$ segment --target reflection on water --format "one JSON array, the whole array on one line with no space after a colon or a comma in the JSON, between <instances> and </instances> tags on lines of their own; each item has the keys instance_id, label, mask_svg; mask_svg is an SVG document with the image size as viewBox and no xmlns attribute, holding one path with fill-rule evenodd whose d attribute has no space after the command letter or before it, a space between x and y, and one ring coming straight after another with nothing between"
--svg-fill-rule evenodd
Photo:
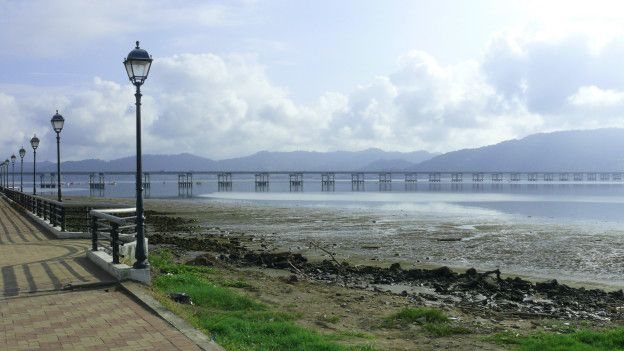
<instances>
[{"instance_id":1,"label":"reflection on water","mask_svg":"<svg viewBox=\"0 0 624 351\"><path fill-rule=\"evenodd\" d=\"M297 247L311 237L326 241L347 253L436 263L489 269L498 267L505 271L531 275L624 284L620 274L624 260L624 183L534 183L408 182L353 181L336 177L335 182L323 184L320 178L304 178L301 184L292 184L287 176L272 176L269 184L258 184L251 178L234 176L231 183L219 185L216 178L195 176L192 185L180 188L174 176L157 178L153 174L145 197L160 198L184 198L195 203L242 204L271 210L271 214L251 218L248 223L230 225L249 226L255 233L270 236L286 245ZM62 190L67 195L134 197L134 182L128 177L108 177L104 189L91 190L85 181L64 179L73 183ZM361 250L363 246L383 241L376 251ZM41 193L52 193L55 189L40 189ZM30 189L32 183L23 187Z\"/></svg>"}]
</instances>

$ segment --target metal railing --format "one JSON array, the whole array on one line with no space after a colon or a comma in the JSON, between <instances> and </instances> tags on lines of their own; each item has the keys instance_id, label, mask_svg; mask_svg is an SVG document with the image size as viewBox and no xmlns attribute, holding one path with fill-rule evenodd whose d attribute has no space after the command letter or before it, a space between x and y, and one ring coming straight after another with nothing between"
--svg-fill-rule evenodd
<instances>
[{"instance_id":1,"label":"metal railing","mask_svg":"<svg viewBox=\"0 0 624 351\"><path fill-rule=\"evenodd\" d=\"M53 227L60 227L61 231L78 232L89 234L91 233L90 211L94 209L117 207L121 205L117 203L91 202L87 201L60 202L47 197L29 194L10 188L4 187L0 187L0 192L19 206L51 224Z\"/></svg>"},{"instance_id":2,"label":"metal railing","mask_svg":"<svg viewBox=\"0 0 624 351\"><path fill-rule=\"evenodd\" d=\"M66 214L66 207L64 203L44 197L27 194L10 188L3 187L2 190L5 196L37 216L50 223L54 227L60 227L62 232L66 230L66 222L65 218Z\"/></svg>"},{"instance_id":3,"label":"metal railing","mask_svg":"<svg viewBox=\"0 0 624 351\"><path fill-rule=\"evenodd\" d=\"M102 239L108 240L108 245L102 245L102 248L110 253L113 259L113 264L120 264L120 246L135 240L136 230L136 208L119 208L117 209L94 209L89 212L90 220L90 228L92 239L92 251L98 251L100 247L97 243Z\"/></svg>"}]
</instances>

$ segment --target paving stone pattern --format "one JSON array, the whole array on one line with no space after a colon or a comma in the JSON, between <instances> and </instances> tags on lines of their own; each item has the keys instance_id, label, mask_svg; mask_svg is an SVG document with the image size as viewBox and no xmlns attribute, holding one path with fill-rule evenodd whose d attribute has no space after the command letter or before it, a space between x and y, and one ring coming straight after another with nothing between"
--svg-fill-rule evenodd
<instances>
[{"instance_id":1,"label":"paving stone pattern","mask_svg":"<svg viewBox=\"0 0 624 351\"><path fill-rule=\"evenodd\" d=\"M4 200L0 200L0 350L201 350L198 346L176 329L115 287L64 291L64 287L83 284L112 282L113 278L86 260L85 253L90 246L89 240L57 240L47 236Z\"/></svg>"}]
</instances>

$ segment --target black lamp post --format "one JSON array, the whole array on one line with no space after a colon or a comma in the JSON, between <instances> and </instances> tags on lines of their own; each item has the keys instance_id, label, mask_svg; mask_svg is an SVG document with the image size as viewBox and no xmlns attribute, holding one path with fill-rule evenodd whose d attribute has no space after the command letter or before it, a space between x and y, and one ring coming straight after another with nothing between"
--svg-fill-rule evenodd
<instances>
[{"instance_id":1,"label":"black lamp post","mask_svg":"<svg viewBox=\"0 0 624 351\"><path fill-rule=\"evenodd\" d=\"M30 142L33 149L33 195L36 195L36 150L39 145L40 140L34 135Z\"/></svg>"},{"instance_id":2,"label":"black lamp post","mask_svg":"<svg viewBox=\"0 0 624 351\"><path fill-rule=\"evenodd\" d=\"M61 192L61 186L60 155L60 133L63 128L64 120L63 116L58 113L58 110L56 110L56 114L52 117L51 122L53 129L56 133L57 147L57 193L58 201L60 202L62 201Z\"/></svg>"},{"instance_id":3,"label":"black lamp post","mask_svg":"<svg viewBox=\"0 0 624 351\"><path fill-rule=\"evenodd\" d=\"M12 167L12 188L15 189L15 178L14 180L15 175L14 168L16 158L17 157L13 154L10 159L11 159Z\"/></svg>"},{"instance_id":4,"label":"black lamp post","mask_svg":"<svg viewBox=\"0 0 624 351\"><path fill-rule=\"evenodd\" d=\"M6 159L5 162L5 184L8 189L9 182L8 179L9 181L8 171L10 162L9 159Z\"/></svg>"},{"instance_id":5,"label":"black lamp post","mask_svg":"<svg viewBox=\"0 0 624 351\"><path fill-rule=\"evenodd\" d=\"M26 152L26 151L22 146L19 151L19 155L21 159L20 174L20 191L23 192L23 160L25 156Z\"/></svg>"},{"instance_id":6,"label":"black lamp post","mask_svg":"<svg viewBox=\"0 0 624 351\"><path fill-rule=\"evenodd\" d=\"M2 162L2 164L0 164L1 179L1 183L3 187L6 187L5 178L5 162Z\"/></svg>"},{"instance_id":7,"label":"black lamp post","mask_svg":"<svg viewBox=\"0 0 624 351\"><path fill-rule=\"evenodd\" d=\"M137 269L147 268L149 265L147 258L145 247L144 224L143 194L142 175L141 127L141 99L142 95L140 91L141 86L147 78L153 60L147 52L139 47L139 41L137 41L136 46L128 55L124 61L124 65L130 81L136 88L135 98L136 110L136 187L136 239L137 241L135 253L136 262L132 266Z\"/></svg>"}]
</instances>

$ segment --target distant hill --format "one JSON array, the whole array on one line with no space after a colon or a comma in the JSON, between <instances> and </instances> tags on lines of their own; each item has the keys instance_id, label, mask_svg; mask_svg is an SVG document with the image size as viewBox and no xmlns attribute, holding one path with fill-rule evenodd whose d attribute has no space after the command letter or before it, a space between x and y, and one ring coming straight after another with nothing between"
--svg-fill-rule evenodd
<instances>
[{"instance_id":1,"label":"distant hill","mask_svg":"<svg viewBox=\"0 0 624 351\"><path fill-rule=\"evenodd\" d=\"M437 155L423 151L418 151L406 153L394 152L388 152L378 149L369 149L361 151L351 152L346 151L326 152L310 152L306 151L286 152L270 152L264 151L245 157L218 161L219 170L256 170L271 171L288 170L311 171L344 170L377 170L375 163L381 160L400 160L406 164L412 166Z\"/></svg>"},{"instance_id":2,"label":"distant hill","mask_svg":"<svg viewBox=\"0 0 624 351\"><path fill-rule=\"evenodd\" d=\"M185 153L176 155L143 155L143 171L266 171L292 171L368 170L373 171L382 169L383 165L393 165L393 170L405 169L437 155L423 151L418 151L405 153L397 152L388 152L378 149L370 149L362 151L310 152L305 151L287 152L272 152L264 151L248 156L217 161ZM136 157L125 157L109 161L90 159L78 161L68 161L62 163L62 171L133 171L136 166ZM56 163L46 161L38 164L38 171L55 172ZM25 170L32 170L32 164L24 163Z\"/></svg>"},{"instance_id":3,"label":"distant hill","mask_svg":"<svg viewBox=\"0 0 624 351\"><path fill-rule=\"evenodd\" d=\"M624 170L624 129L609 128L592 130L572 131L534 134L518 140L511 140L492 145L474 149L467 149L446 153L420 163L411 170L466 171L606 171Z\"/></svg>"}]
</instances>

